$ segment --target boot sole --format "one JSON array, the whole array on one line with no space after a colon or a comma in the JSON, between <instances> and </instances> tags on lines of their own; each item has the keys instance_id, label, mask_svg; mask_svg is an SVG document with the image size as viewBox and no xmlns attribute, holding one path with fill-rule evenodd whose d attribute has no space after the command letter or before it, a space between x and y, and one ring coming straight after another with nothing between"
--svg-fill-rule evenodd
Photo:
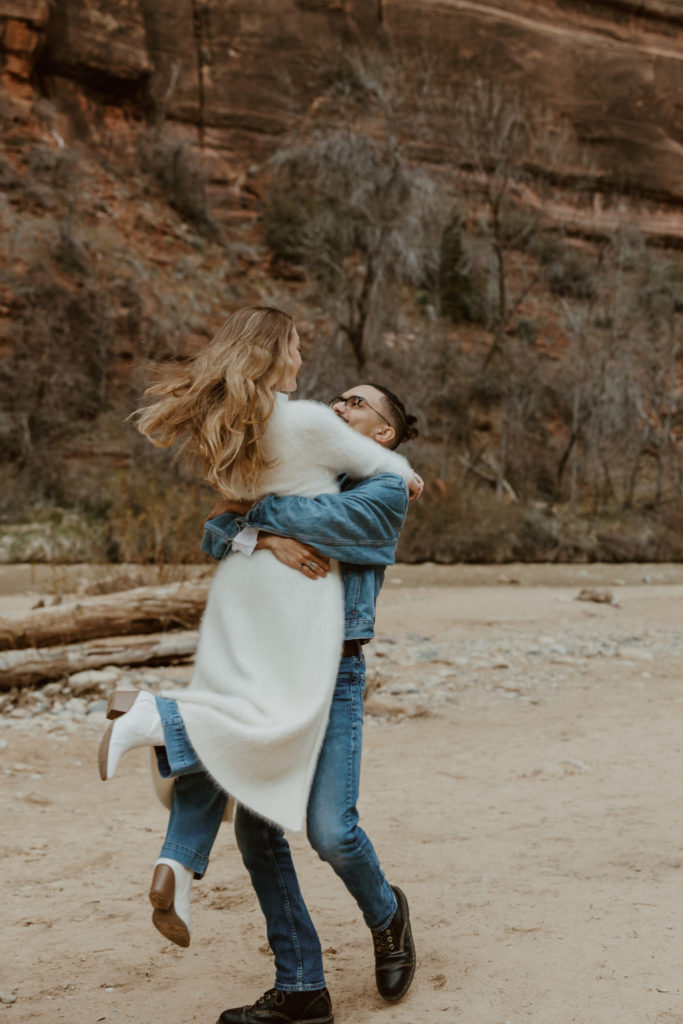
<instances>
[{"instance_id":1,"label":"boot sole","mask_svg":"<svg viewBox=\"0 0 683 1024\"><path fill-rule=\"evenodd\" d=\"M149 893L150 904L155 908L152 915L152 922L155 928L170 941L183 948L187 948L190 944L190 933L185 923L174 909L175 877L172 868L165 864L156 864Z\"/></svg>"},{"instance_id":2,"label":"boot sole","mask_svg":"<svg viewBox=\"0 0 683 1024\"><path fill-rule=\"evenodd\" d=\"M185 924L182 920L176 913L173 907L167 910L159 909L154 910L152 916L152 922L155 928L167 939L180 947L185 948L189 947L190 943L190 934Z\"/></svg>"},{"instance_id":3,"label":"boot sole","mask_svg":"<svg viewBox=\"0 0 683 1024\"><path fill-rule=\"evenodd\" d=\"M255 1020L255 1018L247 1016L247 1013L254 1007L250 1006L245 1006L234 1010L226 1011L219 1018L216 1024L226 1024L226 1022L231 1021L243 1023ZM315 1018L308 1018L304 1020L293 1020L288 1022L288 1024L334 1024L334 1015ZM230 1018L225 1018L225 1013L230 1013ZM241 1013L239 1017L233 1015L237 1013Z\"/></svg>"}]
</instances>

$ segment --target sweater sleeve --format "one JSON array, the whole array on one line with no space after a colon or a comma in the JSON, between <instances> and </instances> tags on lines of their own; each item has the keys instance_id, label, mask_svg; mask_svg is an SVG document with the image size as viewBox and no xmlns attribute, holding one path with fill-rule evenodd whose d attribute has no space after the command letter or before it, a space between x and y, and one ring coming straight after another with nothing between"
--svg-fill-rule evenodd
<instances>
[{"instance_id":1,"label":"sweater sleeve","mask_svg":"<svg viewBox=\"0 0 683 1024\"><path fill-rule=\"evenodd\" d=\"M337 474L346 474L355 479L362 479L384 473L392 473L400 476L408 486L415 474L407 460L396 452L386 449L376 442L352 429L330 409L317 403L307 402L307 444L311 457L325 468Z\"/></svg>"}]
</instances>

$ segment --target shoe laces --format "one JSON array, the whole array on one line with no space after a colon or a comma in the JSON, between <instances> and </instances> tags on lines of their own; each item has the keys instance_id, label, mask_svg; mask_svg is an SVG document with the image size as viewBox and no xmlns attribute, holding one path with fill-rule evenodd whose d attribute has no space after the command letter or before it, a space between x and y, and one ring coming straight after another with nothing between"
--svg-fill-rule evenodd
<instances>
[{"instance_id":1,"label":"shoe laces","mask_svg":"<svg viewBox=\"0 0 683 1024\"><path fill-rule=\"evenodd\" d=\"M276 1005L280 1005L284 1002L285 994L276 988L272 988L263 994L256 1002L255 1006L263 1006L269 1004Z\"/></svg>"},{"instance_id":2,"label":"shoe laces","mask_svg":"<svg viewBox=\"0 0 683 1024\"><path fill-rule=\"evenodd\" d=\"M388 953L396 952L396 947L393 932L390 926L381 931L373 931L373 938L375 954L379 956Z\"/></svg>"}]
</instances>

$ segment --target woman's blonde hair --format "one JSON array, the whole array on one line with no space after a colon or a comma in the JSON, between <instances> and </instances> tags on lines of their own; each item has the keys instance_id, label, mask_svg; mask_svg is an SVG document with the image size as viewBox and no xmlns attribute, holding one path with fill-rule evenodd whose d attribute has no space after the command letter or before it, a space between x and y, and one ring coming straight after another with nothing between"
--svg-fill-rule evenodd
<instances>
[{"instance_id":1,"label":"woman's blonde hair","mask_svg":"<svg viewBox=\"0 0 683 1024\"><path fill-rule=\"evenodd\" d=\"M274 392L291 362L288 345L295 327L292 318L278 309L265 307L246 307L232 314L217 332L207 347L171 379L150 386L144 394L159 396L156 402L137 412L137 428L157 447L167 448L182 439L179 451L186 450L200 459L207 481L226 497L249 497L261 472L271 464L263 453L262 438L275 404Z\"/></svg>"}]
</instances>

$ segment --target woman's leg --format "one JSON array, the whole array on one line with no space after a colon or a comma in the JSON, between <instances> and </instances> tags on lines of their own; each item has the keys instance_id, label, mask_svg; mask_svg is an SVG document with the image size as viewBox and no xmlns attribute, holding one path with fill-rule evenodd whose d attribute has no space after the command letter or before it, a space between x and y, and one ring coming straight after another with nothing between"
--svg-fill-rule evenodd
<instances>
[{"instance_id":1,"label":"woman's leg","mask_svg":"<svg viewBox=\"0 0 683 1024\"><path fill-rule=\"evenodd\" d=\"M204 770L177 777L173 789L173 800L165 839L159 857L175 859L193 872L196 879L203 877L208 865L210 853L223 818L228 796Z\"/></svg>"},{"instance_id":2,"label":"woman's leg","mask_svg":"<svg viewBox=\"0 0 683 1024\"><path fill-rule=\"evenodd\" d=\"M159 858L155 864L149 898L154 908L152 919L154 926L169 940L183 947L190 945L192 878L202 878L208 865L209 856L225 811L227 795L206 772L189 739L176 702L165 698L157 698L157 704L163 727L165 746L156 748L157 763L161 776L174 779L171 810L166 835Z\"/></svg>"},{"instance_id":3,"label":"woman's leg","mask_svg":"<svg viewBox=\"0 0 683 1024\"><path fill-rule=\"evenodd\" d=\"M160 856L176 860L195 873L195 877L201 878L206 871L210 853L223 817L228 797L205 770L189 739L176 701L157 696L157 705L163 726L165 747L156 747L157 764L162 778L175 778L171 811L166 836Z\"/></svg>"}]
</instances>

